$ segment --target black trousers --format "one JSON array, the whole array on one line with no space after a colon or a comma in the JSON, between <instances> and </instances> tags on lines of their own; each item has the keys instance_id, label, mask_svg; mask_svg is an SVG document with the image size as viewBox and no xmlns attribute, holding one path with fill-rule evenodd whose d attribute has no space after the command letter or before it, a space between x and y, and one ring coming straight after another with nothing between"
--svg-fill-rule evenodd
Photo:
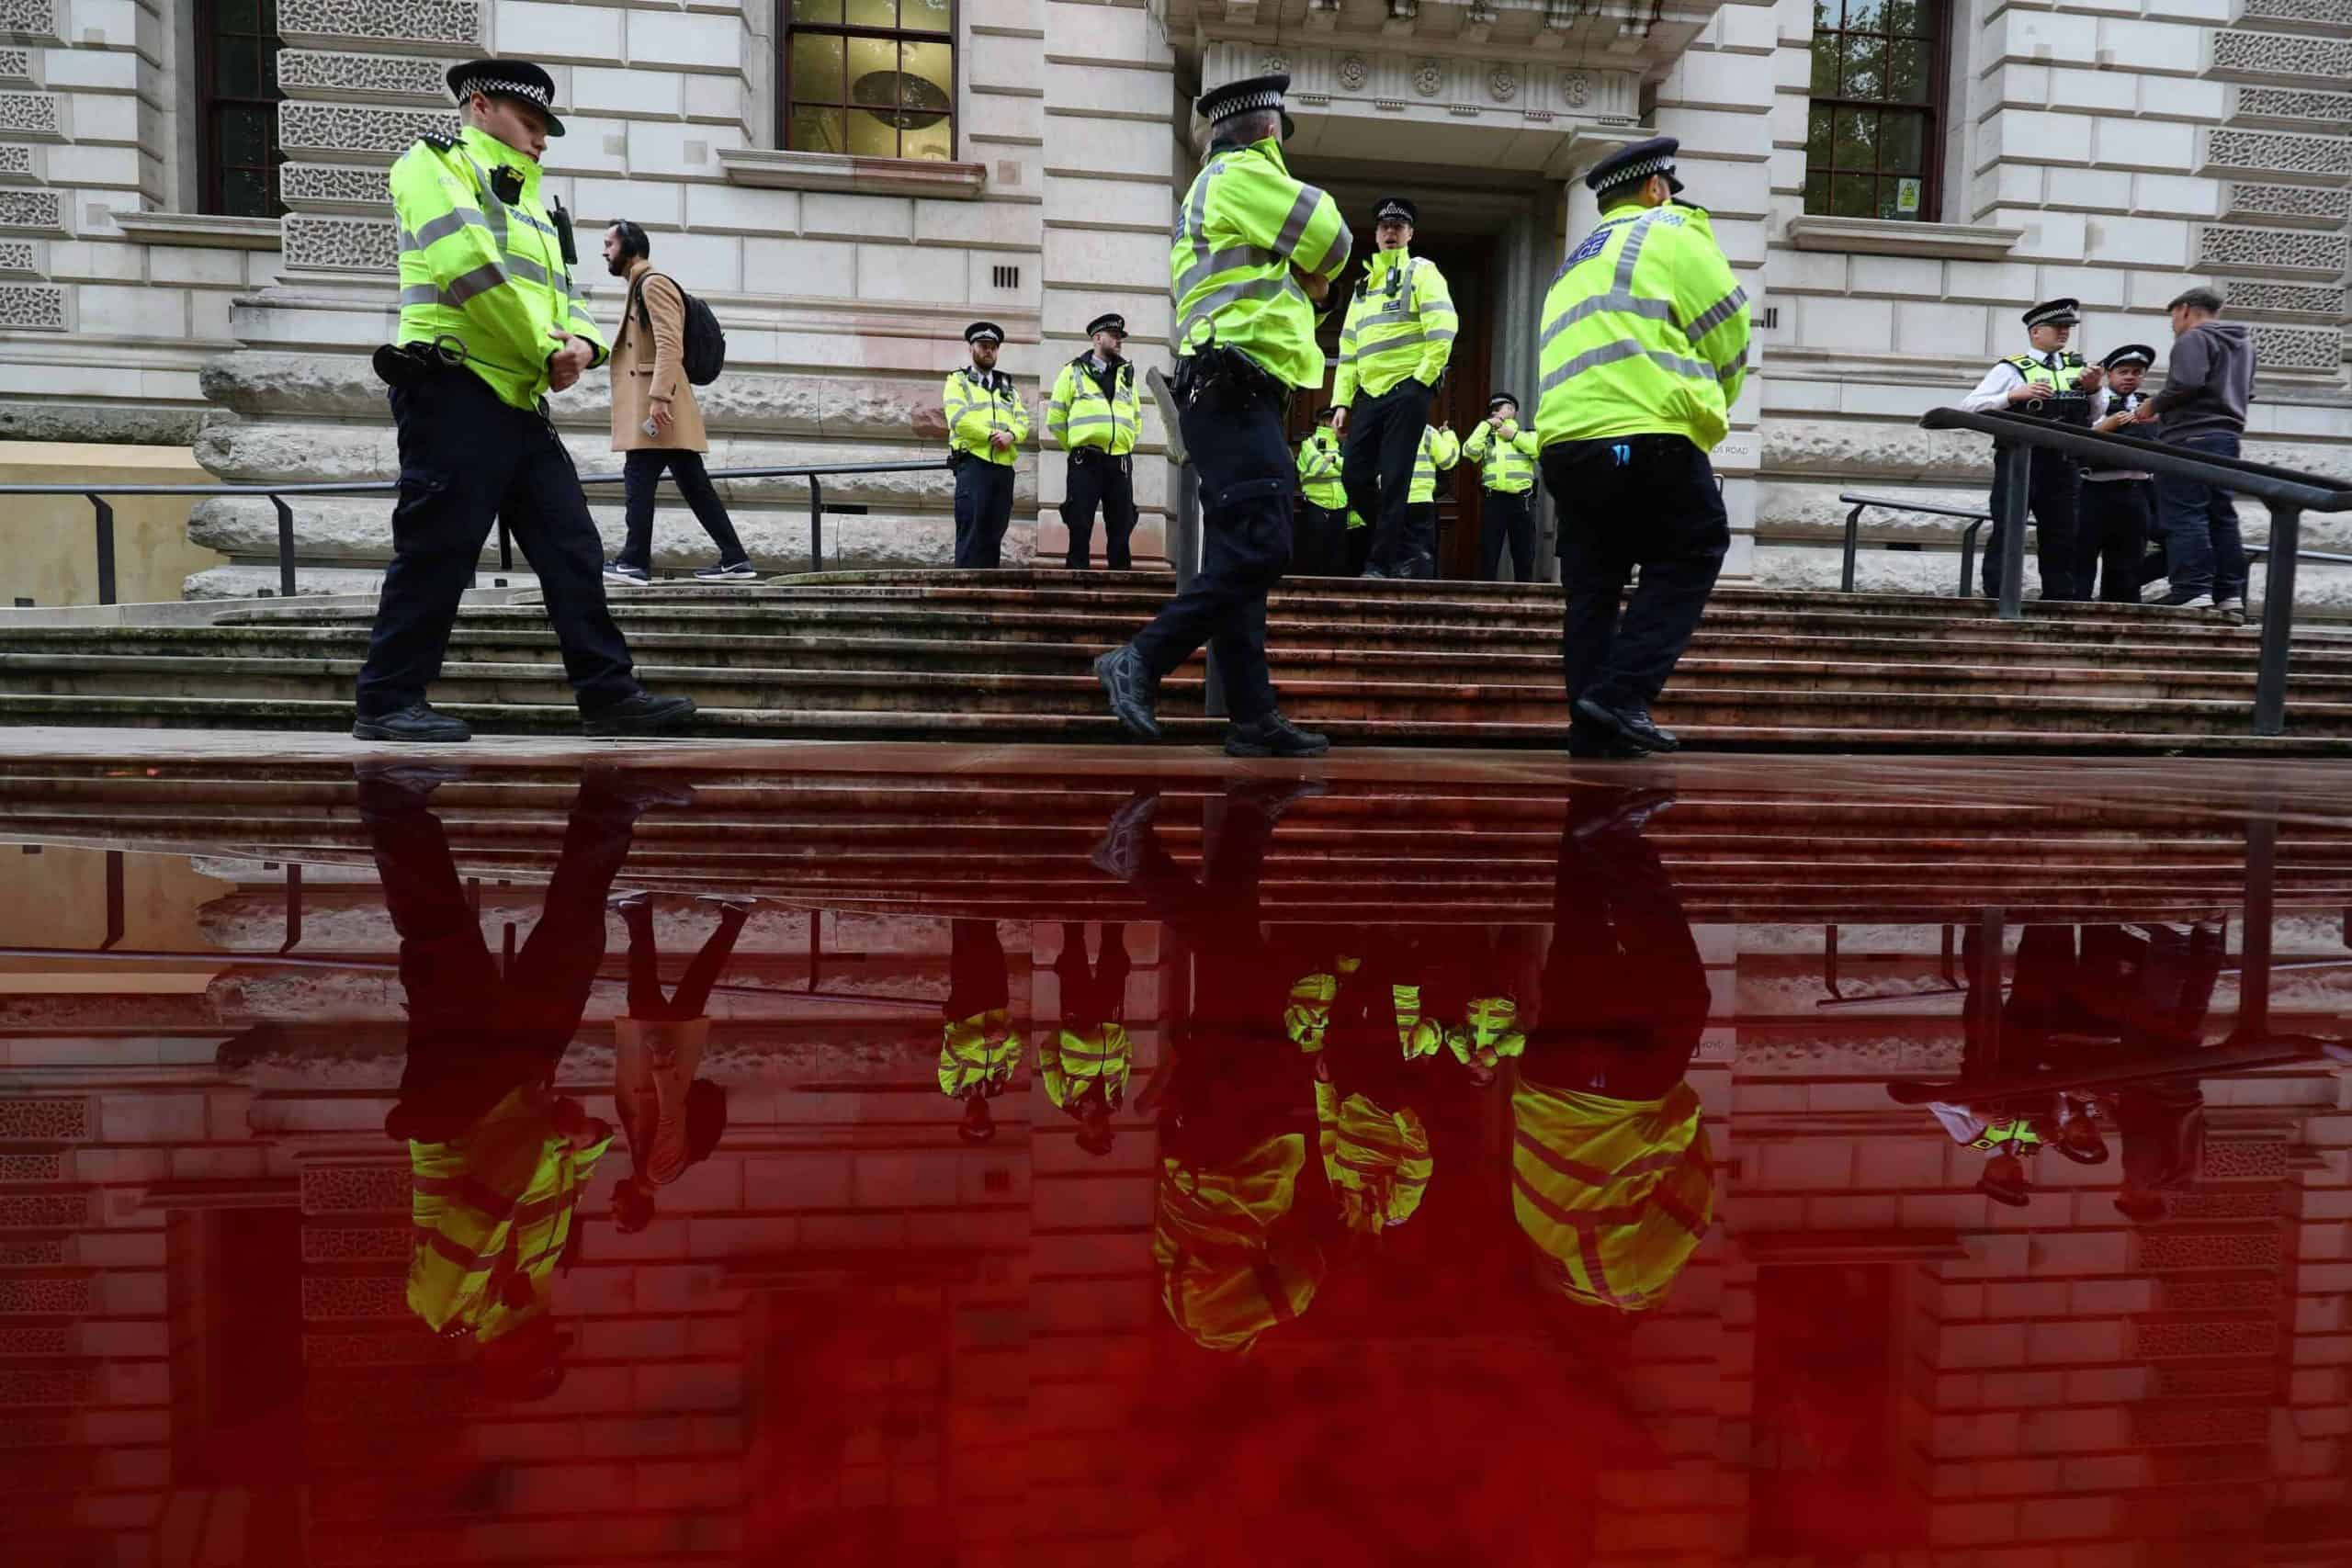
<instances>
[{"instance_id":1,"label":"black trousers","mask_svg":"<svg viewBox=\"0 0 2352 1568\"><path fill-rule=\"evenodd\" d=\"M2075 575L2078 492L2081 489L2077 466L2053 454L2034 453L2030 468L2028 512L2035 529L2034 547L2042 585L2041 598L2052 602L2085 598L2087 587L2078 584ZM2004 516L2005 485L1997 466L1987 506L1994 520L1988 532L1981 580L1986 598L1999 597L1999 565L2005 540Z\"/></svg>"},{"instance_id":2,"label":"black trousers","mask_svg":"<svg viewBox=\"0 0 2352 1568\"><path fill-rule=\"evenodd\" d=\"M1498 581L1503 547L1508 542L1517 582L1535 581L1532 492L1510 492L1487 488L1483 493L1480 537L1480 581Z\"/></svg>"},{"instance_id":3,"label":"black trousers","mask_svg":"<svg viewBox=\"0 0 2352 1568\"><path fill-rule=\"evenodd\" d=\"M2091 596L2096 582L2097 597L2103 602L2139 603L2141 599L2141 570L2153 525L2152 482L2142 479L2084 480L2079 494L2075 584L2083 596Z\"/></svg>"},{"instance_id":4,"label":"black trousers","mask_svg":"<svg viewBox=\"0 0 2352 1568\"><path fill-rule=\"evenodd\" d=\"M1204 643L1209 644L1223 687L1227 715L1237 724L1253 721L1273 711L1276 704L1266 659L1266 597L1283 574L1292 554L1291 516L1296 488L1295 468L1283 436L1278 397L1270 391L1212 408L1204 399L1181 412L1182 434L1199 474L1204 524L1203 559L1191 582L1136 635L1133 644L1155 675L1171 673Z\"/></svg>"},{"instance_id":5,"label":"black trousers","mask_svg":"<svg viewBox=\"0 0 2352 1568\"><path fill-rule=\"evenodd\" d=\"M1563 671L1568 701L1589 696L1609 707L1652 701L1663 687L1699 623L1729 544L1728 520L1706 455L1680 434L1642 434L1602 440L1556 443L1543 449L1543 478L1559 511L1561 579L1565 586ZM1620 600L1638 567L1639 580L1621 615Z\"/></svg>"},{"instance_id":6,"label":"black trousers","mask_svg":"<svg viewBox=\"0 0 2352 1568\"><path fill-rule=\"evenodd\" d=\"M1084 1026L1125 1020L1125 990L1133 964L1124 942L1124 924L1114 920L1102 923L1100 955L1090 968L1086 953L1084 923L1065 921L1062 951L1054 966L1060 991L1060 1017L1066 1021Z\"/></svg>"},{"instance_id":7,"label":"black trousers","mask_svg":"<svg viewBox=\"0 0 2352 1568\"><path fill-rule=\"evenodd\" d=\"M625 454L625 478L627 537L616 562L650 571L652 531L659 482L665 469L673 477L677 489L719 551L719 564L728 565L748 560L748 555L707 473L704 455L691 450L638 449Z\"/></svg>"},{"instance_id":8,"label":"black trousers","mask_svg":"<svg viewBox=\"0 0 2352 1568\"><path fill-rule=\"evenodd\" d=\"M1350 412L1342 449L1342 482L1350 505L1372 525L1370 565L1390 573L1410 555L1408 513L1409 486L1420 440L1426 428L1431 388L1409 377L1377 398L1358 398Z\"/></svg>"},{"instance_id":9,"label":"black trousers","mask_svg":"<svg viewBox=\"0 0 2352 1568\"><path fill-rule=\"evenodd\" d=\"M947 1021L956 1021L990 1010L1009 1008L1009 966L994 919L964 918L951 921L950 987L943 1015Z\"/></svg>"},{"instance_id":10,"label":"black trousers","mask_svg":"<svg viewBox=\"0 0 2352 1568\"><path fill-rule=\"evenodd\" d=\"M385 577L369 648L356 684L356 709L362 717L379 717L423 700L440 670L461 595L470 582L493 521L503 514L542 588L570 682L583 713L608 707L639 692L625 641L608 611L602 578L603 546L584 500L574 465L546 418L504 403L472 372L458 367L389 393L400 456L399 497L392 517L393 558Z\"/></svg>"},{"instance_id":11,"label":"black trousers","mask_svg":"<svg viewBox=\"0 0 2352 1568\"><path fill-rule=\"evenodd\" d=\"M1089 569L1095 516L1099 505L1104 520L1107 564L1111 570L1131 570L1130 538L1139 515L1134 501L1132 458L1126 456L1114 457L1096 448L1081 448L1069 453L1061 513L1069 537L1065 565L1072 571Z\"/></svg>"},{"instance_id":12,"label":"black trousers","mask_svg":"<svg viewBox=\"0 0 2352 1568\"><path fill-rule=\"evenodd\" d=\"M1356 576L1361 571L1348 570L1349 555L1344 509L1332 510L1301 499L1295 511L1293 553L1288 574L1292 576Z\"/></svg>"},{"instance_id":13,"label":"black trousers","mask_svg":"<svg viewBox=\"0 0 2352 1568\"><path fill-rule=\"evenodd\" d=\"M1430 502L1408 503L1405 543L1390 570L1391 575L1430 579L1438 575L1434 558L1437 546L1438 514L1436 502Z\"/></svg>"},{"instance_id":14,"label":"black trousers","mask_svg":"<svg viewBox=\"0 0 2352 1568\"><path fill-rule=\"evenodd\" d=\"M400 943L400 974L408 1010L408 1049L398 1101L385 1126L391 1136L442 1142L458 1135L518 1086L550 1078L578 1029L605 947L605 901L630 848L637 808L591 781L579 790L538 922L502 976L455 867L442 825L417 795L394 784L362 777L358 804Z\"/></svg>"},{"instance_id":15,"label":"black trousers","mask_svg":"<svg viewBox=\"0 0 2352 1568\"><path fill-rule=\"evenodd\" d=\"M1368 564L1374 545L1374 530L1368 525L1347 528L1343 518L1341 523L1345 567L1342 576L1362 577Z\"/></svg>"},{"instance_id":16,"label":"black trousers","mask_svg":"<svg viewBox=\"0 0 2352 1568\"><path fill-rule=\"evenodd\" d=\"M629 939L628 1004L629 1016L641 1020L680 1021L702 1018L707 1012L709 995L731 953L748 918L744 910L729 907L721 909L718 926L691 962L673 991L665 998L659 975L660 953L650 906L633 903L624 907L623 917Z\"/></svg>"},{"instance_id":17,"label":"black trousers","mask_svg":"<svg viewBox=\"0 0 2352 1568\"><path fill-rule=\"evenodd\" d=\"M1011 520L1014 489L1014 467L966 455L956 467L955 479L956 567L967 569L993 569L1001 565L1001 545Z\"/></svg>"}]
</instances>

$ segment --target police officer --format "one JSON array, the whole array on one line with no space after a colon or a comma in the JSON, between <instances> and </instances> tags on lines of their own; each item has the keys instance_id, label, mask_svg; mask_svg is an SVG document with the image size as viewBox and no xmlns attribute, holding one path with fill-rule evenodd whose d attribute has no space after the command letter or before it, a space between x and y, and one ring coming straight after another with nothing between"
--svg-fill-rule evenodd
<instances>
[{"instance_id":1,"label":"police officer","mask_svg":"<svg viewBox=\"0 0 2352 1568\"><path fill-rule=\"evenodd\" d=\"M1532 502L1539 449L1534 430L1520 427L1518 400L1499 391L1490 399L1487 417L1463 444L1462 457L1480 466L1483 490L1479 553L1479 580L1497 581L1505 543L1510 544L1516 581L1534 581L1534 535Z\"/></svg>"},{"instance_id":2,"label":"police officer","mask_svg":"<svg viewBox=\"0 0 2352 1568\"><path fill-rule=\"evenodd\" d=\"M548 137L563 135L548 73L528 62L491 59L454 66L446 77L467 122L458 137L423 137L396 162L389 176L398 229L401 310L396 342L375 355L397 426L401 484L392 520L393 548L356 694L356 738L396 741L465 741L468 726L430 707L425 694L440 669L452 625L494 518L503 513L538 578L588 735L622 736L679 729L695 713L691 699L649 694L634 678L629 652L606 606L601 570L603 548L572 463L546 414L545 394L566 389L608 353L570 276L576 254L566 212L542 205L540 157Z\"/></svg>"},{"instance_id":3,"label":"police officer","mask_svg":"<svg viewBox=\"0 0 2352 1568\"><path fill-rule=\"evenodd\" d=\"M1674 750L1679 741L1653 722L1648 709L1695 630L1728 547L1727 516L1706 454L1724 437L1743 379L1749 332L1747 299L1716 244L1705 210L1677 201L1676 138L1634 142L1600 162L1585 177L1603 214L1598 225L1572 249L1543 304L1537 433L1544 480L1560 512L1560 571L1566 589L1562 665L1572 714L1570 754L1596 756ZM1620 623L1619 598L1636 566L1640 581Z\"/></svg>"},{"instance_id":4,"label":"police officer","mask_svg":"<svg viewBox=\"0 0 2352 1568\"><path fill-rule=\"evenodd\" d=\"M2154 525L2155 488L2152 471L2128 468L2086 468L2083 473L2078 509L2075 586L2086 598L2095 593L2103 602L2140 604L2143 564ZM2107 434L2125 433L2147 398L2138 388L2155 355L2152 345L2125 344L2106 355L2100 363L2105 383L2092 397L2093 429Z\"/></svg>"},{"instance_id":5,"label":"police officer","mask_svg":"<svg viewBox=\"0 0 2352 1568\"><path fill-rule=\"evenodd\" d=\"M1153 711L1158 683L1205 641L1210 644L1232 723L1224 749L1241 757L1321 755L1328 739L1298 729L1278 712L1265 657L1266 596L1291 556L1291 514L1298 479L1282 425L1291 390L1320 385L1325 366L1315 338L1315 308L1345 267L1351 242L1337 206L1324 192L1290 176L1280 148L1292 125L1282 107L1287 74L1238 80L1204 95L1197 107L1213 131L1204 164L1183 198L1171 256L1178 372L1173 383L1182 441L1200 477L1204 531L1202 563L1191 582L1131 641L1094 663L1113 710L1131 735L1152 739L1160 733Z\"/></svg>"},{"instance_id":6,"label":"police officer","mask_svg":"<svg viewBox=\"0 0 2352 1568\"><path fill-rule=\"evenodd\" d=\"M1448 426L1433 423L1425 426L1416 450L1408 487L1408 538L1409 554L1431 563L1422 576L1433 575L1438 520L1436 504L1440 474L1452 469L1458 464L1463 444Z\"/></svg>"},{"instance_id":7,"label":"police officer","mask_svg":"<svg viewBox=\"0 0 2352 1568\"><path fill-rule=\"evenodd\" d=\"M1072 571L1089 569L1094 518L1099 504L1104 515L1108 565L1114 570L1130 570L1129 540L1138 514L1133 499L1132 457L1141 422L1136 369L1122 355L1126 333L1123 316L1105 312L1087 324L1092 347L1066 365L1056 378L1047 405L1047 427L1054 440L1069 453L1062 516L1069 536L1066 564Z\"/></svg>"},{"instance_id":8,"label":"police officer","mask_svg":"<svg viewBox=\"0 0 2352 1568\"><path fill-rule=\"evenodd\" d=\"M1331 423L1337 411L1328 406L1317 412L1316 428L1301 445L1297 466L1302 495L1295 520L1292 574L1357 577L1362 564L1350 565L1351 542L1357 534L1364 534L1368 548L1369 533L1349 509L1341 481L1341 448Z\"/></svg>"},{"instance_id":9,"label":"police officer","mask_svg":"<svg viewBox=\"0 0 2352 1568\"><path fill-rule=\"evenodd\" d=\"M947 374L943 387L943 403L955 473L956 566L969 570L999 567L1001 545L1011 519L1018 447L1030 434L1028 411L1009 374L995 368L1004 330L993 322L982 321L970 323L965 332L971 365Z\"/></svg>"},{"instance_id":10,"label":"police officer","mask_svg":"<svg viewBox=\"0 0 2352 1568\"><path fill-rule=\"evenodd\" d=\"M1435 574L1432 556L1414 547L1408 530L1407 492L1437 385L1449 362L1459 321L1445 279L1433 263L1409 254L1419 210L1409 198L1389 196L1375 207L1375 253L1355 287L1343 326L1332 401L1340 410L1335 427L1345 441L1344 482L1351 505L1373 523L1374 533L1366 577L1427 577Z\"/></svg>"},{"instance_id":11,"label":"police officer","mask_svg":"<svg viewBox=\"0 0 2352 1568\"><path fill-rule=\"evenodd\" d=\"M1962 406L1970 412L2002 410L2034 414L2086 428L2090 423L2090 397L2102 384L2104 373L2065 347L2079 319L2077 299L2064 298L2039 303L2022 314L2032 350L1996 360ZM2034 451L2030 461L2028 512L2033 525L2043 600L2061 601L2084 597L2075 577L2079 466L2072 459L2053 452ZM1985 596L1997 597L2005 536L2005 485L1997 463L1988 505L1993 522L1981 570Z\"/></svg>"}]
</instances>

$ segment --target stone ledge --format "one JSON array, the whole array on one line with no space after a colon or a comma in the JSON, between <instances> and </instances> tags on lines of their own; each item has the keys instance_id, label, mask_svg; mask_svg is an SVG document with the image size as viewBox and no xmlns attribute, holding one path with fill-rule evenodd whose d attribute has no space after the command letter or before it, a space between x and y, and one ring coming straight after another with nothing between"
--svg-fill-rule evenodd
<instances>
[{"instance_id":1,"label":"stone ledge","mask_svg":"<svg viewBox=\"0 0 2352 1568\"><path fill-rule=\"evenodd\" d=\"M283 231L281 220L193 213L131 210L117 210L111 215L127 241L132 243L275 251L283 245Z\"/></svg>"},{"instance_id":2,"label":"stone ledge","mask_svg":"<svg viewBox=\"0 0 2352 1568\"><path fill-rule=\"evenodd\" d=\"M1929 259L2000 260L2007 256L2022 237L2023 230L1990 226L1844 218L1815 214L1801 214L1786 220L1782 239L1798 250L1917 256Z\"/></svg>"},{"instance_id":3,"label":"stone ledge","mask_svg":"<svg viewBox=\"0 0 2352 1568\"><path fill-rule=\"evenodd\" d=\"M845 154L766 149L719 149L717 155L730 183L755 187L972 200L983 196L987 171L983 164L874 158Z\"/></svg>"}]
</instances>

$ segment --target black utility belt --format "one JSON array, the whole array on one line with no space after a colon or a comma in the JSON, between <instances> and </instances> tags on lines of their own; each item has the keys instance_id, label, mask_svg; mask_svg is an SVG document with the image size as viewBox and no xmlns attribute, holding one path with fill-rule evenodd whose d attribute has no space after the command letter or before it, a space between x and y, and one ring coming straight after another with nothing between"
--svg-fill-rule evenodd
<instances>
[{"instance_id":1,"label":"black utility belt","mask_svg":"<svg viewBox=\"0 0 2352 1568\"><path fill-rule=\"evenodd\" d=\"M1124 464L1131 461L1131 454L1112 454L1103 448L1092 446L1071 448L1068 456L1072 463L1089 463L1100 459L1107 459Z\"/></svg>"},{"instance_id":2,"label":"black utility belt","mask_svg":"<svg viewBox=\"0 0 2352 1568\"><path fill-rule=\"evenodd\" d=\"M2014 411L2027 416L2060 423L2087 425L2091 423L2091 397L2087 394L2076 392L2058 394L2033 400L2015 407Z\"/></svg>"}]
</instances>

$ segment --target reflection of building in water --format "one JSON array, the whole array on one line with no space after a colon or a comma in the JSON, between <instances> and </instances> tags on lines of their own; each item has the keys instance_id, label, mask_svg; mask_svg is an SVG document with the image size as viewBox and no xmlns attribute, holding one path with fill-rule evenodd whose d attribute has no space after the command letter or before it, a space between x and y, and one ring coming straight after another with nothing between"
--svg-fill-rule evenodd
<instances>
[{"instance_id":1,"label":"reflection of building in water","mask_svg":"<svg viewBox=\"0 0 2352 1568\"><path fill-rule=\"evenodd\" d=\"M1715 1224L1662 1303L1611 1340L1577 1340L1488 1304L1514 1298L1502 1097L1431 1128L1490 1137L1498 1180L1442 1225L1466 1162L1442 1160L1425 1208L1370 1258L1340 1254L1310 1314L1245 1363L1208 1359L1167 1324L1149 1244L1159 1151L1150 1098L1169 1024L1195 979L1158 926L1128 920L1130 1078L1107 1154L1090 1154L1025 1061L991 1145L962 1145L934 1069L952 939L944 915L756 913L715 999L707 1065L730 1085L729 1136L631 1236L603 1220L619 1161L600 1168L576 1267L556 1287L578 1344L565 1386L545 1405L487 1407L404 1315L406 1163L382 1135L401 1027L390 976L232 967L205 991L166 978L175 965L16 967L0 1017L0 1429L12 1451L0 1523L51 1561L132 1560L198 1533L244 1562L279 1561L268 1530L300 1529L313 1561L562 1561L583 1552L752 1555L778 1541L826 1541L846 1557L1150 1560L1208 1527L1159 1460L1203 1459L1224 1428L1163 1423L1234 1416L1272 1387L1321 1399L1216 1457L1216 1469L1317 1455L1310 1416L1388 1397L1447 1432L1521 1405L1577 1419L1485 1464L1487 1481L1552 1460L1566 1561L2035 1551L2152 1565L2186 1535L2311 1541L2344 1505L2352 1141L2340 1076L2297 1065L2208 1078L2205 1163L2164 1222L2134 1226L2113 1209L2118 1169L2038 1157L2027 1208L1999 1207L1975 1189L1983 1157L1885 1092L1889 1076L1944 1077L1962 1060L1960 942L1948 982L1940 925L1842 926L1828 965L1822 926L1754 919L1690 870L1722 821L1678 807L1647 829L1690 895L1713 1006L1691 1075L1719 1171ZM218 863L212 882L145 875L123 946L160 947L176 897L181 943L268 956L285 942L283 874ZM1031 1043L1064 1012L1055 970L1068 935L1059 919L1001 922L1012 1013ZM379 895L314 871L303 942L376 963L393 951ZM605 974L558 1083L609 1118L611 1021L626 1001L618 920ZM2271 1027L2339 1033L2331 971L2278 976ZM1432 1448L1396 1490L1435 1518L1474 1495L1476 1475ZM487 880L479 894L492 951L529 933L538 893ZM654 911L674 976L716 917L664 896ZM2274 927L2281 958L2340 953L2341 928L2297 908ZM291 1032L256 1060L216 1061L220 1041L261 1018ZM2242 1018L2233 973L2223 976L2206 1039Z\"/></svg>"}]
</instances>

